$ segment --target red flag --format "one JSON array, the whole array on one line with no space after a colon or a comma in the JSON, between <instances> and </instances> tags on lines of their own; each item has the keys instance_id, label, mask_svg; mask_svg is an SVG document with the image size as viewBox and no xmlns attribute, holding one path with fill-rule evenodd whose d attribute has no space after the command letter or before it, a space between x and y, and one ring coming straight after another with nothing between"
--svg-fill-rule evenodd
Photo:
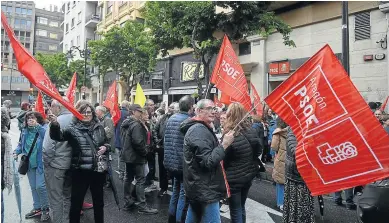
<instances>
[{"instance_id":1,"label":"red flag","mask_svg":"<svg viewBox=\"0 0 389 223\"><path fill-rule=\"evenodd\" d=\"M218 98L218 96L216 95L214 95L214 102L217 107L222 108L223 106L223 105Z\"/></svg>"},{"instance_id":2,"label":"red flag","mask_svg":"<svg viewBox=\"0 0 389 223\"><path fill-rule=\"evenodd\" d=\"M46 119L45 108L44 110L43 99L42 95L39 90L38 93L35 105L35 111L36 111L42 114L43 118Z\"/></svg>"},{"instance_id":3,"label":"red flag","mask_svg":"<svg viewBox=\"0 0 389 223\"><path fill-rule=\"evenodd\" d=\"M68 101L72 104L74 104L75 95L76 91L76 87L77 75L75 71L74 74L72 78L67 92L66 93L66 97L70 100Z\"/></svg>"},{"instance_id":4,"label":"red flag","mask_svg":"<svg viewBox=\"0 0 389 223\"><path fill-rule=\"evenodd\" d=\"M297 144L295 156L298 170L313 195L326 194L361 185L365 185L372 182L389 177L389 137L373 114L361 95L351 81L343 67L329 46L326 45L305 63L265 99L267 103L282 119L288 123L296 136Z\"/></svg>"},{"instance_id":5,"label":"red flag","mask_svg":"<svg viewBox=\"0 0 389 223\"><path fill-rule=\"evenodd\" d=\"M19 71L34 85L39 89L52 98L56 100L66 107L70 111L79 119L83 119L83 116L68 102L63 99L46 73L44 69L16 38L12 29L11 29L3 12L1 14L1 20L3 27L7 33L15 55Z\"/></svg>"},{"instance_id":6,"label":"red flag","mask_svg":"<svg viewBox=\"0 0 389 223\"><path fill-rule=\"evenodd\" d=\"M262 116L263 112L263 107L261 102L260 97L256 89L252 83L251 84L251 90L253 94L254 99L254 103L253 103L256 110L256 114L260 116Z\"/></svg>"},{"instance_id":7,"label":"red flag","mask_svg":"<svg viewBox=\"0 0 389 223\"><path fill-rule=\"evenodd\" d=\"M115 125L116 125L119 120L121 115L118 103L118 99L116 87L116 80L114 80L112 84L108 90L106 98L104 102L103 101L103 106L107 107L109 109L112 116L112 119Z\"/></svg>"},{"instance_id":8,"label":"red flag","mask_svg":"<svg viewBox=\"0 0 389 223\"><path fill-rule=\"evenodd\" d=\"M380 109L382 111L384 111L387 105L389 98L389 96L388 96L385 101L384 104L383 103Z\"/></svg>"},{"instance_id":9,"label":"red flag","mask_svg":"<svg viewBox=\"0 0 389 223\"><path fill-rule=\"evenodd\" d=\"M231 104L234 100L227 94L222 92L221 95L220 102L226 105L227 106Z\"/></svg>"},{"instance_id":10,"label":"red flag","mask_svg":"<svg viewBox=\"0 0 389 223\"><path fill-rule=\"evenodd\" d=\"M225 34L224 39L217 58L216 62L211 78L210 82L214 84L217 88L223 92L227 92L235 101L240 102L244 106L247 111L251 110L251 106L252 108L250 97L248 93L248 88L246 79L242 68L229 40Z\"/></svg>"}]
</instances>

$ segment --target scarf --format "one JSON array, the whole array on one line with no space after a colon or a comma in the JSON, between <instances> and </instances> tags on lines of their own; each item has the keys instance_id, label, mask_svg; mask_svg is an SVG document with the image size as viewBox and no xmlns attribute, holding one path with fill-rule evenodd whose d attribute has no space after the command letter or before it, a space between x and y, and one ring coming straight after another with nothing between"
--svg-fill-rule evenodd
<instances>
[{"instance_id":1,"label":"scarf","mask_svg":"<svg viewBox=\"0 0 389 223\"><path fill-rule=\"evenodd\" d=\"M4 140L5 149L4 160L4 176L1 176L4 178L5 188L7 188L9 193L12 191L13 179L13 175L15 170L13 170L12 163L13 162L12 149L11 138L8 133L4 132L1 133L2 140Z\"/></svg>"}]
</instances>

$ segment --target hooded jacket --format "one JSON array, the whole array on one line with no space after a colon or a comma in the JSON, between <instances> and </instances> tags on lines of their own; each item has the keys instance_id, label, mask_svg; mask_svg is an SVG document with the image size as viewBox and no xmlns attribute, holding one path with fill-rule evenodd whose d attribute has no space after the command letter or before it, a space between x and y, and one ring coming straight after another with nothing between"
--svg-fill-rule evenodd
<instances>
[{"instance_id":1,"label":"hooded jacket","mask_svg":"<svg viewBox=\"0 0 389 223\"><path fill-rule=\"evenodd\" d=\"M183 152L184 159L183 166L183 180L186 196L191 202L211 203L220 201L225 195L226 190L225 183L220 162L225 158L225 152L223 147L219 145L218 140L212 129L206 124L204 122L192 119L186 119L181 125L180 131L185 134Z\"/></svg>"},{"instance_id":2,"label":"hooded jacket","mask_svg":"<svg viewBox=\"0 0 389 223\"><path fill-rule=\"evenodd\" d=\"M278 154L275 156L274 167L272 174L272 177L276 183L281 184L285 184L285 169L286 149L286 145L287 129L276 128L273 134L271 145L271 148Z\"/></svg>"},{"instance_id":3,"label":"hooded jacket","mask_svg":"<svg viewBox=\"0 0 389 223\"><path fill-rule=\"evenodd\" d=\"M121 135L120 134L121 140L121 144L122 149L121 152L121 161L126 163L141 164L146 164L147 147L146 149L147 137L147 131L141 122L131 117L130 117L123 121L120 129Z\"/></svg>"},{"instance_id":4,"label":"hooded jacket","mask_svg":"<svg viewBox=\"0 0 389 223\"><path fill-rule=\"evenodd\" d=\"M60 123L56 122L50 124L50 136L53 140L60 141L68 141L68 142L72 149L72 153L71 168L76 169L96 171L97 165L96 155L98 151L100 146L105 146L106 150L105 155L108 155L110 148L111 148L103 127L97 120L93 120L89 127L81 121L74 117L71 124L67 128L61 129ZM92 140L95 148L93 149L84 134L88 134Z\"/></svg>"}]
</instances>

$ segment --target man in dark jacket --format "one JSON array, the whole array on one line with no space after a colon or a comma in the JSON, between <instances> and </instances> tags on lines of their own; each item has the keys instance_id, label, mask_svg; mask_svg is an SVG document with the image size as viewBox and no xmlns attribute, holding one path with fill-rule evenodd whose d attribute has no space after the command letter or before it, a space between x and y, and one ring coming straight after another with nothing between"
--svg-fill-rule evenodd
<instances>
[{"instance_id":1,"label":"man in dark jacket","mask_svg":"<svg viewBox=\"0 0 389 223\"><path fill-rule=\"evenodd\" d=\"M233 130L224 135L222 144L220 145L216 136L211 128L211 124L215 118L216 108L213 102L207 99L202 99L197 104L195 117L184 121L181 125L181 131L185 133L184 144L184 160L183 165L184 187L189 203L189 207L186 222L220 222L219 201L225 197L226 187L222 167L220 163L225 157L225 149L229 147L234 139Z\"/></svg>"},{"instance_id":2,"label":"man in dark jacket","mask_svg":"<svg viewBox=\"0 0 389 223\"><path fill-rule=\"evenodd\" d=\"M114 159L115 161L117 158L118 162L119 179L123 179L124 177L125 167L125 163L121 161L120 160L121 149L122 149L121 143L120 132L120 128L123 122L129 115L128 106L129 108L129 102L126 100L125 100L121 102L120 114L121 113L120 119L117 124L115 128L115 141L116 155Z\"/></svg>"},{"instance_id":3,"label":"man in dark jacket","mask_svg":"<svg viewBox=\"0 0 389 223\"><path fill-rule=\"evenodd\" d=\"M168 112L161 117L155 126L152 136L153 136L154 144L156 145L156 149L158 154L159 174L160 186L160 190L158 194L159 197L161 197L165 194L167 194L168 184L167 172L163 164L164 158L164 138L166 126L168 120L171 116L179 111L179 106L177 102L173 102L168 108Z\"/></svg>"},{"instance_id":4,"label":"man in dark jacket","mask_svg":"<svg viewBox=\"0 0 389 223\"><path fill-rule=\"evenodd\" d=\"M179 108L180 112L171 116L168 120L166 125L164 137L164 159L163 163L166 169L169 173L172 178L173 184L173 194L172 194L169 206L169 223L185 222L186 212L184 211L185 207L185 195L183 185L183 171L182 167L183 159L183 154L184 134L180 130L180 126L182 122L190 117L188 113L192 113L194 103L194 99L190 96L183 96L179 101Z\"/></svg>"},{"instance_id":5,"label":"man in dark jacket","mask_svg":"<svg viewBox=\"0 0 389 223\"><path fill-rule=\"evenodd\" d=\"M131 195L132 187L132 182L135 178L136 182L135 187L136 193L136 197L139 203L137 203L139 213L152 214L158 213L158 210L150 208L146 205L145 192L145 170L147 150L146 148L147 136L146 130L140 120L142 117L143 110L138 104L134 104L128 107L131 114L131 116L122 122L121 129L122 147L121 160L126 163L126 172L124 180L124 197L125 201L124 210L129 210L135 208L135 203L134 199Z\"/></svg>"}]
</instances>

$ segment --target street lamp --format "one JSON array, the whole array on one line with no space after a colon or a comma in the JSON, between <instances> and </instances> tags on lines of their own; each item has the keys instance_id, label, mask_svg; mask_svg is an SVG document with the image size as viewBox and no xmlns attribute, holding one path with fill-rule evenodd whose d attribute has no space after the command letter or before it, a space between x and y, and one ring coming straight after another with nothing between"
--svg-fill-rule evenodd
<instances>
[{"instance_id":1,"label":"street lamp","mask_svg":"<svg viewBox=\"0 0 389 223\"><path fill-rule=\"evenodd\" d=\"M11 70L10 77L10 84L9 93L6 95L11 96L15 96L14 90L13 92L12 89L12 84L13 70L18 71L18 70L14 68L13 64L11 64L11 68L7 68Z\"/></svg>"},{"instance_id":2,"label":"street lamp","mask_svg":"<svg viewBox=\"0 0 389 223\"><path fill-rule=\"evenodd\" d=\"M87 47L87 39L85 42L85 49L83 50L78 46L72 46L67 53L66 57L69 59L71 59L74 57L73 54L74 51L78 51L81 58L84 58L84 75L83 86L87 85L86 84L86 82L87 60L90 54L90 52ZM82 97L83 101L84 100L86 99L85 92L84 90Z\"/></svg>"}]
</instances>

